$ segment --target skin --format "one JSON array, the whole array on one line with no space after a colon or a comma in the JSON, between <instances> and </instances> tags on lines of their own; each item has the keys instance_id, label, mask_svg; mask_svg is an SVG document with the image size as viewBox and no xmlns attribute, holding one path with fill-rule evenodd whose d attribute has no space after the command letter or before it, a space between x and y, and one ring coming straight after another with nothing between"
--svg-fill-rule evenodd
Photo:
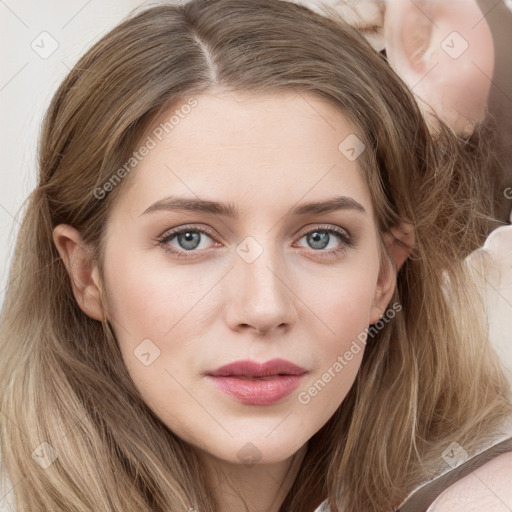
<instances>
[{"instance_id":1,"label":"skin","mask_svg":"<svg viewBox=\"0 0 512 512\"><path fill-rule=\"evenodd\" d=\"M512 477L512 451L495 458L457 482L441 493L428 509L428 512L451 512L455 511L474 512L509 512L512 508L512 490L510 484Z\"/></svg>"},{"instance_id":2,"label":"skin","mask_svg":"<svg viewBox=\"0 0 512 512\"><path fill-rule=\"evenodd\" d=\"M476 0L388 0L385 4L384 29L384 43L390 65L411 89L420 101L430 123L435 129L435 121L429 116L432 109L457 133L468 136L473 132L475 124L484 120L494 67L494 49L491 31Z\"/></svg>"},{"instance_id":3,"label":"skin","mask_svg":"<svg viewBox=\"0 0 512 512\"><path fill-rule=\"evenodd\" d=\"M54 239L70 275L77 302L85 313L98 320L105 314L113 326L126 366L144 400L168 428L199 451L216 484L215 495L225 511L245 510L233 489L237 488L252 512L277 512L297 473L310 438L329 420L352 386L364 354L362 349L306 405L298 400L299 393L306 391L348 350L356 337L385 313L397 281L387 258L381 268L377 230L369 191L362 178L357 159L351 162L337 148L348 135L357 133L347 120L322 99L306 94L281 93L255 97L218 91L197 97L198 105L140 162L112 210L107 223L103 276L75 228L62 224L54 229ZM280 402L265 406L245 405L218 390L201 373L243 358L264 362L277 356L286 359L309 371L298 389ZM233 203L240 211L237 219L210 213L160 210L143 213L150 205L171 195ZM167 252L156 238L182 226L209 230L188 260ZM350 208L321 214L291 215L290 210L299 204L330 199L337 194L349 197L363 206L365 213ZM327 247L320 249L304 234L322 227L342 229L351 239L350 246L331 233ZM161 354L147 367L133 354L144 338L157 345ZM408 254L394 244L394 238L387 232L383 238L396 268L400 267ZM237 251L248 236L262 253L249 264ZM242 464L239 450L249 447L259 459L255 465ZM183 253L190 245L176 237L165 244ZM413 240L405 227L400 225L394 234L406 241ZM101 307L101 290L107 291L110 301L106 312ZM148 133L173 113L176 107L158 119Z\"/></svg>"}]
</instances>

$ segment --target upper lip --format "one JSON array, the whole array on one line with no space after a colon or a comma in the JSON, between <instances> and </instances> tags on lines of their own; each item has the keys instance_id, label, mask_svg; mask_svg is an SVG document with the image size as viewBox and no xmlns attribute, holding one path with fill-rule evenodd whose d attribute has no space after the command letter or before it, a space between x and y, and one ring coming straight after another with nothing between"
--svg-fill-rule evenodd
<instances>
[{"instance_id":1,"label":"upper lip","mask_svg":"<svg viewBox=\"0 0 512 512\"><path fill-rule=\"evenodd\" d=\"M308 372L307 370L288 361L283 359L273 359L263 363L259 363L255 361L247 360L240 360L220 367L215 370L208 372L207 375L214 376L228 376L261 377L279 375L300 375Z\"/></svg>"}]
</instances>

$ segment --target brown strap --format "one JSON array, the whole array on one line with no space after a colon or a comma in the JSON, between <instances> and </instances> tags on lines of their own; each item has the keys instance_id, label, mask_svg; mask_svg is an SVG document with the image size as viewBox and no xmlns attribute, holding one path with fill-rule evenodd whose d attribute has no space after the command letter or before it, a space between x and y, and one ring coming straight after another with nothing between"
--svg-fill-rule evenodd
<instances>
[{"instance_id":1,"label":"brown strap","mask_svg":"<svg viewBox=\"0 0 512 512\"><path fill-rule=\"evenodd\" d=\"M492 459L506 452L512 451L512 436L475 456L453 469L417 490L414 494L410 496L404 504L395 512L426 512L429 507L442 492L456 482L461 479Z\"/></svg>"}]
</instances>

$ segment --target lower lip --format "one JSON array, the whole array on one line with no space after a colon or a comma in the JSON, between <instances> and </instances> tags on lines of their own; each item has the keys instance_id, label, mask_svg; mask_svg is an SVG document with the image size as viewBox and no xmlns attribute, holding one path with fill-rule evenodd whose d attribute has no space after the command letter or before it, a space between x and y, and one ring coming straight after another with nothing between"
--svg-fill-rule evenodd
<instances>
[{"instance_id":1,"label":"lower lip","mask_svg":"<svg viewBox=\"0 0 512 512\"><path fill-rule=\"evenodd\" d=\"M264 379L252 380L235 377L207 376L219 389L243 403L249 405L267 405L275 403L289 395L298 387L305 374L300 375L290 375L276 376L270 379L262 380Z\"/></svg>"}]
</instances>

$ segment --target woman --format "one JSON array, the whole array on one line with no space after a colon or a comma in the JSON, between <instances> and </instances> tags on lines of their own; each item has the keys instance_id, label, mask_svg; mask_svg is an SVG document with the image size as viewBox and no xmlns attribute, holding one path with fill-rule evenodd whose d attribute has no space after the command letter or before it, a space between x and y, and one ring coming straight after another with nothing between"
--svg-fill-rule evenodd
<instances>
[{"instance_id":1,"label":"woman","mask_svg":"<svg viewBox=\"0 0 512 512\"><path fill-rule=\"evenodd\" d=\"M481 312L467 278L464 259L488 234L489 186L480 151L462 153L459 140L442 125L434 141L408 88L354 29L287 2L262 0L193 1L182 6L157 6L138 13L107 34L80 60L56 92L45 118L41 140L39 184L31 195L18 240L1 324L2 462L14 483L17 510L94 511L312 511L323 502L333 510L391 512L419 485L446 470L446 448L471 456L502 433L512 410L507 382L485 336Z\"/></svg>"}]
</instances>

